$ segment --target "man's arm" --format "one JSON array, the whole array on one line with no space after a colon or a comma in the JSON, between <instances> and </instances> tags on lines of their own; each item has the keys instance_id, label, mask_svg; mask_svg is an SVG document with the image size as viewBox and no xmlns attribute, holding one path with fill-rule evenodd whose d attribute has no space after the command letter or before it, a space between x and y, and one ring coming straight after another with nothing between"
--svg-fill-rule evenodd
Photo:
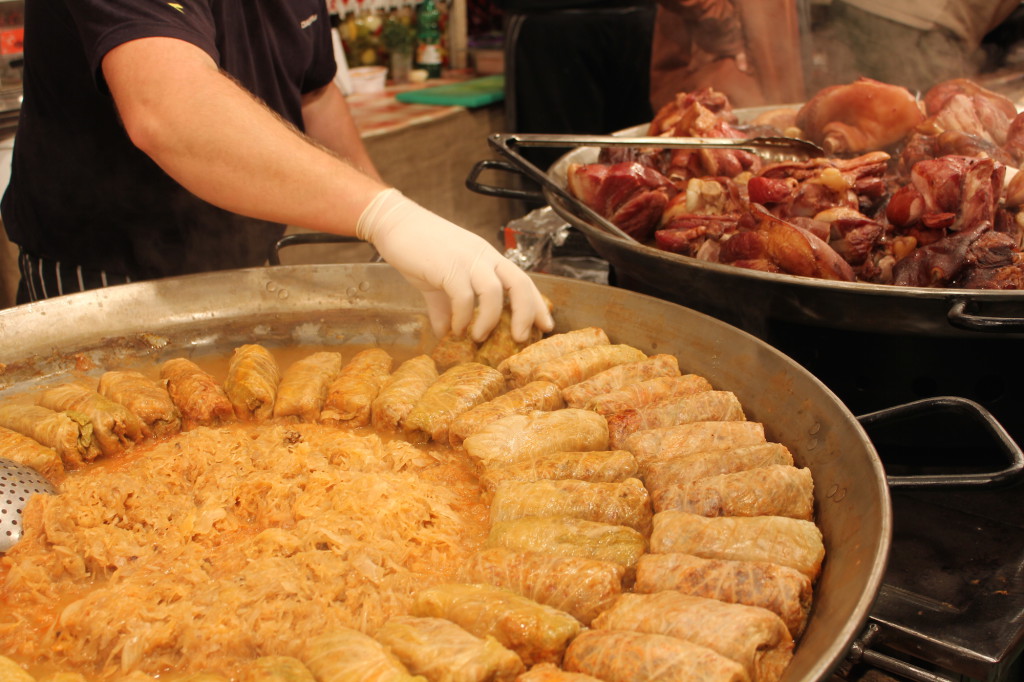
<instances>
[{"instance_id":1,"label":"man's arm","mask_svg":"<svg viewBox=\"0 0 1024 682\"><path fill-rule=\"evenodd\" d=\"M362 141L360 133L352 116L347 100L335 84L332 82L303 96L303 118L307 135L347 160L362 171L379 180L380 176Z\"/></svg>"},{"instance_id":2,"label":"man's arm","mask_svg":"<svg viewBox=\"0 0 1024 682\"><path fill-rule=\"evenodd\" d=\"M208 54L190 43L176 39L155 37L132 41L116 47L103 58L102 71L130 139L174 179L198 196L227 210L267 220L335 234L354 235L356 222L374 195L386 187L308 139L219 70ZM321 124L313 124L319 135Z\"/></svg>"},{"instance_id":3,"label":"man's arm","mask_svg":"<svg viewBox=\"0 0 1024 682\"><path fill-rule=\"evenodd\" d=\"M102 62L103 73L130 140L182 186L212 204L236 213L322 232L358 236L374 244L381 256L423 292L435 334L440 338L449 328L460 334L472 321L475 302L480 308L470 331L476 340L482 340L498 321L506 293L511 303L513 337L522 342L534 324L547 332L554 324L543 298L529 277L482 238L426 210L297 131L224 74L206 52L187 42L168 38L146 38L122 44L107 53ZM316 119L313 127L318 135L332 137Z\"/></svg>"}]
</instances>

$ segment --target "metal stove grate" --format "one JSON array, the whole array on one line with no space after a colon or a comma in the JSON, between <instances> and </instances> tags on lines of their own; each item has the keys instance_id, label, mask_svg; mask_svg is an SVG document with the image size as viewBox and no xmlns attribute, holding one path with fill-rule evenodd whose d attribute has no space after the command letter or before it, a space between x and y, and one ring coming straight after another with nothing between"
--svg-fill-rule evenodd
<instances>
[{"instance_id":1,"label":"metal stove grate","mask_svg":"<svg viewBox=\"0 0 1024 682\"><path fill-rule=\"evenodd\" d=\"M884 584L871 615L870 640L859 654L862 662L913 680L953 680L966 678L988 682L1009 682L1020 679L1024 644L1024 498L1024 482L1017 476L997 484L925 489L896 489L892 491L894 534ZM957 419L957 413L939 411L914 425L880 426L865 425L889 474L922 474L934 476L940 469L951 475L977 476L977 471L997 469L1006 464L1002 445L972 422Z\"/></svg>"}]
</instances>

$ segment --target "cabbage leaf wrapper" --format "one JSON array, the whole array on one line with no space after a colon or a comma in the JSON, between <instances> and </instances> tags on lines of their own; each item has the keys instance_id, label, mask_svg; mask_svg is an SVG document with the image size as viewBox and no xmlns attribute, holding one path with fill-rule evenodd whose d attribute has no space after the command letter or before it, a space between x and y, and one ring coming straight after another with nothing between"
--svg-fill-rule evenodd
<instances>
[{"instance_id":1,"label":"cabbage leaf wrapper","mask_svg":"<svg viewBox=\"0 0 1024 682\"><path fill-rule=\"evenodd\" d=\"M505 481L530 481L571 479L594 482L621 482L637 476L638 466L635 458L628 450L596 450L592 451L563 451L529 457L513 463L488 468L479 478L486 494L492 495L499 484Z\"/></svg>"},{"instance_id":2,"label":"cabbage leaf wrapper","mask_svg":"<svg viewBox=\"0 0 1024 682\"><path fill-rule=\"evenodd\" d=\"M635 455L641 467L653 460L704 451L727 449L767 442L762 423L750 421L703 421L639 431L627 437L623 446Z\"/></svg>"},{"instance_id":3,"label":"cabbage leaf wrapper","mask_svg":"<svg viewBox=\"0 0 1024 682\"><path fill-rule=\"evenodd\" d=\"M668 510L654 514L650 546L653 553L678 552L692 554L703 558L751 561L764 561L794 568L814 581L818 576L825 553L821 532L813 522L776 516L742 517L706 517L674 510Z\"/></svg>"},{"instance_id":4,"label":"cabbage leaf wrapper","mask_svg":"<svg viewBox=\"0 0 1024 682\"><path fill-rule=\"evenodd\" d=\"M502 547L516 551L531 551L566 557L580 557L620 564L626 568L625 580L630 581L637 562L647 549L647 541L643 534L629 527L590 521L569 517L526 517L521 519L500 522L492 525L485 543L486 547Z\"/></svg>"},{"instance_id":5,"label":"cabbage leaf wrapper","mask_svg":"<svg viewBox=\"0 0 1024 682\"><path fill-rule=\"evenodd\" d=\"M390 649L413 674L420 674L431 680L450 682L513 682L526 668L516 653L505 647L494 636L477 637L450 620L430 617L399 616L390 620L376 633L375 638Z\"/></svg>"},{"instance_id":6,"label":"cabbage leaf wrapper","mask_svg":"<svg viewBox=\"0 0 1024 682\"><path fill-rule=\"evenodd\" d=\"M258 344L246 344L236 348L229 361L227 373L224 384L224 390L232 404L236 415L240 420L251 421L262 421L272 417L280 379L280 370L276 359L267 348Z\"/></svg>"},{"instance_id":7,"label":"cabbage leaf wrapper","mask_svg":"<svg viewBox=\"0 0 1024 682\"><path fill-rule=\"evenodd\" d=\"M537 411L522 415L514 415L496 420L464 440L463 448L476 465L482 469L516 462L529 458L560 451L587 451L608 449L608 434L607 423L604 417L591 411L572 408L566 408L547 412Z\"/></svg>"},{"instance_id":8,"label":"cabbage leaf wrapper","mask_svg":"<svg viewBox=\"0 0 1024 682\"><path fill-rule=\"evenodd\" d=\"M490 524L530 517L571 517L585 520L630 527L646 535L650 531L652 512L651 501L647 490L639 479L631 478L621 482L591 482L572 479L527 481L505 481L497 486L490 507Z\"/></svg>"},{"instance_id":9,"label":"cabbage leaf wrapper","mask_svg":"<svg viewBox=\"0 0 1024 682\"><path fill-rule=\"evenodd\" d=\"M29 404L8 403L0 407L0 426L29 437L42 445L52 448L57 452L66 468L76 468L97 458L102 454L93 436L93 426L86 416L75 412L55 411L39 405Z\"/></svg>"},{"instance_id":10,"label":"cabbage leaf wrapper","mask_svg":"<svg viewBox=\"0 0 1024 682\"><path fill-rule=\"evenodd\" d=\"M8 459L33 469L49 481L56 484L63 480L66 472L62 460L55 450L42 444L30 437L0 426L0 457Z\"/></svg>"},{"instance_id":11,"label":"cabbage leaf wrapper","mask_svg":"<svg viewBox=\"0 0 1024 682\"><path fill-rule=\"evenodd\" d=\"M531 380L541 380L553 382L563 389L587 379L604 370L627 363L638 362L647 358L646 354L637 348L624 344L610 344L579 349L544 362L535 368L531 376Z\"/></svg>"},{"instance_id":12,"label":"cabbage leaf wrapper","mask_svg":"<svg viewBox=\"0 0 1024 682\"><path fill-rule=\"evenodd\" d=\"M87 417L93 426L93 436L98 443L100 449L105 456L112 456L122 453L132 444L143 438L143 426L140 418L122 405L80 384L68 383L47 390L39 397L39 404L54 411L64 411L80 413Z\"/></svg>"},{"instance_id":13,"label":"cabbage leaf wrapper","mask_svg":"<svg viewBox=\"0 0 1024 682\"><path fill-rule=\"evenodd\" d=\"M761 561L742 561L703 559L694 555L679 553L645 554L637 564L635 591L641 593L677 590L686 594L767 609L782 619L794 640L800 637L806 624L813 597L812 582L807 576L792 568Z\"/></svg>"},{"instance_id":14,"label":"cabbage leaf wrapper","mask_svg":"<svg viewBox=\"0 0 1024 682\"><path fill-rule=\"evenodd\" d=\"M570 671L586 673L606 682L749 682L749 677L740 664L704 647L671 636L640 633L629 631L590 630L577 637L567 650L564 668Z\"/></svg>"},{"instance_id":15,"label":"cabbage leaf wrapper","mask_svg":"<svg viewBox=\"0 0 1024 682\"><path fill-rule=\"evenodd\" d=\"M746 419L741 403L733 392L712 390L700 392L694 395L662 399L650 404L621 411L608 416L610 446L614 448L622 447L627 437L638 431L679 425L696 422L721 421L742 421Z\"/></svg>"},{"instance_id":16,"label":"cabbage leaf wrapper","mask_svg":"<svg viewBox=\"0 0 1024 682\"><path fill-rule=\"evenodd\" d=\"M142 421L143 436L160 438L173 435L181 431L181 416L165 388L140 372L127 370L111 370L103 373L100 377L97 390L102 395L124 406Z\"/></svg>"},{"instance_id":17,"label":"cabbage leaf wrapper","mask_svg":"<svg viewBox=\"0 0 1024 682\"><path fill-rule=\"evenodd\" d=\"M606 416L666 399L693 395L701 392L713 390L712 384L704 377L694 374L684 374L677 376L658 377L626 385L614 390L597 395L588 400L584 407Z\"/></svg>"},{"instance_id":18,"label":"cabbage leaf wrapper","mask_svg":"<svg viewBox=\"0 0 1024 682\"><path fill-rule=\"evenodd\" d=\"M442 372L456 365L474 361L476 356L479 344L466 332L459 334L449 331L442 337L430 352L430 356L434 361L438 370Z\"/></svg>"},{"instance_id":19,"label":"cabbage leaf wrapper","mask_svg":"<svg viewBox=\"0 0 1024 682\"><path fill-rule=\"evenodd\" d=\"M490 400L474 406L456 417L449 429L449 444L453 447L459 447L467 437L481 430L489 424L504 417L520 414L527 414L534 411L553 411L564 407L559 387L551 382L534 381L500 394Z\"/></svg>"},{"instance_id":20,"label":"cabbage leaf wrapper","mask_svg":"<svg viewBox=\"0 0 1024 682\"><path fill-rule=\"evenodd\" d=\"M588 627L596 615L609 606L621 592L625 567L617 563L580 557L559 556L537 552L522 552L496 547L482 550L471 557L460 573L460 579L468 583L483 583L505 588L525 597L566 612Z\"/></svg>"},{"instance_id":21,"label":"cabbage leaf wrapper","mask_svg":"<svg viewBox=\"0 0 1024 682\"><path fill-rule=\"evenodd\" d=\"M776 464L783 465L793 465L794 461L791 453L785 445L778 443L765 443L728 449L699 452L654 459L641 466L638 465L639 476L653 496L666 487L685 481L693 481L711 476L740 472Z\"/></svg>"},{"instance_id":22,"label":"cabbage leaf wrapper","mask_svg":"<svg viewBox=\"0 0 1024 682\"><path fill-rule=\"evenodd\" d=\"M0 680L4 680L4 682L36 682L35 678L17 663L6 656L0 655Z\"/></svg>"},{"instance_id":23,"label":"cabbage leaf wrapper","mask_svg":"<svg viewBox=\"0 0 1024 682\"><path fill-rule=\"evenodd\" d=\"M517 653L526 667L542 662L561 663L566 648L584 627L579 621L567 613L519 595L510 590L490 585L453 583L444 583L421 591L416 595L411 614L421 617L442 618L457 624L477 637L493 637L505 647Z\"/></svg>"},{"instance_id":24,"label":"cabbage leaf wrapper","mask_svg":"<svg viewBox=\"0 0 1024 682\"><path fill-rule=\"evenodd\" d=\"M321 351L312 353L295 361L284 370L279 385L273 413L275 418L296 418L301 422L312 423L319 421L329 386L341 370L343 362L342 354L334 351Z\"/></svg>"},{"instance_id":25,"label":"cabbage leaf wrapper","mask_svg":"<svg viewBox=\"0 0 1024 682\"><path fill-rule=\"evenodd\" d=\"M214 377L190 360L183 358L175 358L165 362L161 367L160 374L173 401L182 416L182 428L186 430L199 426L214 426L234 420L234 407L223 388Z\"/></svg>"},{"instance_id":26,"label":"cabbage leaf wrapper","mask_svg":"<svg viewBox=\"0 0 1024 682\"><path fill-rule=\"evenodd\" d=\"M814 515L813 478L810 469L786 465L771 465L765 467L682 482L660 488L651 498L656 511L675 509L704 516L782 516L810 521Z\"/></svg>"},{"instance_id":27,"label":"cabbage leaf wrapper","mask_svg":"<svg viewBox=\"0 0 1024 682\"><path fill-rule=\"evenodd\" d=\"M341 627L337 627L311 639L305 647L305 653L301 658L318 682L428 682L425 677L410 674L400 660L383 645L373 638L356 630Z\"/></svg>"},{"instance_id":28,"label":"cabbage leaf wrapper","mask_svg":"<svg viewBox=\"0 0 1024 682\"><path fill-rule=\"evenodd\" d=\"M371 404L371 422L376 429L397 431L415 404L439 377L435 361L428 355L420 355L402 362L388 378Z\"/></svg>"},{"instance_id":29,"label":"cabbage leaf wrapper","mask_svg":"<svg viewBox=\"0 0 1024 682\"><path fill-rule=\"evenodd\" d=\"M511 323L512 317L510 308L506 305L503 309L497 324L484 341L480 343L472 360L496 368L506 359L541 339L543 333L535 326L531 327L529 334L526 340L522 342L516 342L512 335ZM549 311L552 306L549 301Z\"/></svg>"},{"instance_id":30,"label":"cabbage leaf wrapper","mask_svg":"<svg viewBox=\"0 0 1024 682\"><path fill-rule=\"evenodd\" d=\"M415 404L403 422L403 430L413 440L427 440L448 444L450 426L457 417L475 406L493 399L505 391L505 379L497 369L478 363L470 362L457 365L445 371L427 389Z\"/></svg>"},{"instance_id":31,"label":"cabbage leaf wrapper","mask_svg":"<svg viewBox=\"0 0 1024 682\"><path fill-rule=\"evenodd\" d=\"M302 661L294 657L281 655L265 655L243 665L238 676L239 682L317 682L312 673ZM189 682L196 682L196 678L192 677Z\"/></svg>"},{"instance_id":32,"label":"cabbage leaf wrapper","mask_svg":"<svg viewBox=\"0 0 1024 682\"><path fill-rule=\"evenodd\" d=\"M390 374L394 359L387 351L377 348L370 348L357 352L329 385L320 418L323 423L332 424L345 424L356 428L370 424L372 405Z\"/></svg>"},{"instance_id":33,"label":"cabbage leaf wrapper","mask_svg":"<svg viewBox=\"0 0 1024 682\"><path fill-rule=\"evenodd\" d=\"M676 590L644 594L628 593L620 596L611 607L593 621L594 629L631 631L672 636L706 647L742 665L753 682L777 682L792 659L794 642L782 620L775 614L765 609L687 595Z\"/></svg>"},{"instance_id":34,"label":"cabbage leaf wrapper","mask_svg":"<svg viewBox=\"0 0 1024 682\"><path fill-rule=\"evenodd\" d=\"M592 398L624 387L628 385L660 377L680 376L680 371L677 358L670 354L655 354L639 361L620 364L601 371L586 379L563 389L562 395L567 405L571 407L584 408Z\"/></svg>"},{"instance_id":35,"label":"cabbage leaf wrapper","mask_svg":"<svg viewBox=\"0 0 1024 682\"><path fill-rule=\"evenodd\" d=\"M605 331L597 327L587 327L548 336L533 343L502 361L497 367L505 376L511 387L518 387L534 379L533 374L537 367L547 361L579 349L594 346L609 345L610 341Z\"/></svg>"}]
</instances>

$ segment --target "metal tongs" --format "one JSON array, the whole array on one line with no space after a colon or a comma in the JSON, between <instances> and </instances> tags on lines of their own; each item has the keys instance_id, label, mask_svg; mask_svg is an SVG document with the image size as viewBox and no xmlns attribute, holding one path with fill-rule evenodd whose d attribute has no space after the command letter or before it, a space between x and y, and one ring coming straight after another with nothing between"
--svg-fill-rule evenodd
<instances>
[{"instance_id":1,"label":"metal tongs","mask_svg":"<svg viewBox=\"0 0 1024 682\"><path fill-rule=\"evenodd\" d=\"M548 147L560 148L624 146L642 148L734 149L757 154L769 162L800 161L823 156L825 151L809 141L785 137L761 137L742 139L603 135L496 133L487 138L490 146L500 153L523 173L554 194L571 210L608 233L626 241L636 241L617 226L569 194L565 187L520 154L518 147Z\"/></svg>"},{"instance_id":2,"label":"metal tongs","mask_svg":"<svg viewBox=\"0 0 1024 682\"><path fill-rule=\"evenodd\" d=\"M592 146L602 147L623 146L641 148L731 149L745 151L759 156L769 163L788 161L801 161L824 156L824 149L805 139L779 136L767 136L748 138L721 138L597 135L541 134L509 134L502 137L510 144L526 147L569 147Z\"/></svg>"}]
</instances>

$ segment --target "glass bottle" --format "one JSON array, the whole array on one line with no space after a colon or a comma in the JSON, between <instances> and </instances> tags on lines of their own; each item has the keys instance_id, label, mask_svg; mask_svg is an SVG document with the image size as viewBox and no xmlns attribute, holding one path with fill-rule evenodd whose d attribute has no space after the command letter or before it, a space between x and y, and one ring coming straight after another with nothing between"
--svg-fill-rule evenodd
<instances>
[{"instance_id":1,"label":"glass bottle","mask_svg":"<svg viewBox=\"0 0 1024 682\"><path fill-rule=\"evenodd\" d=\"M440 78L443 59L441 42L440 19L440 13L434 0L423 0L417 11L417 33L416 64L417 68L426 70L429 78Z\"/></svg>"}]
</instances>

